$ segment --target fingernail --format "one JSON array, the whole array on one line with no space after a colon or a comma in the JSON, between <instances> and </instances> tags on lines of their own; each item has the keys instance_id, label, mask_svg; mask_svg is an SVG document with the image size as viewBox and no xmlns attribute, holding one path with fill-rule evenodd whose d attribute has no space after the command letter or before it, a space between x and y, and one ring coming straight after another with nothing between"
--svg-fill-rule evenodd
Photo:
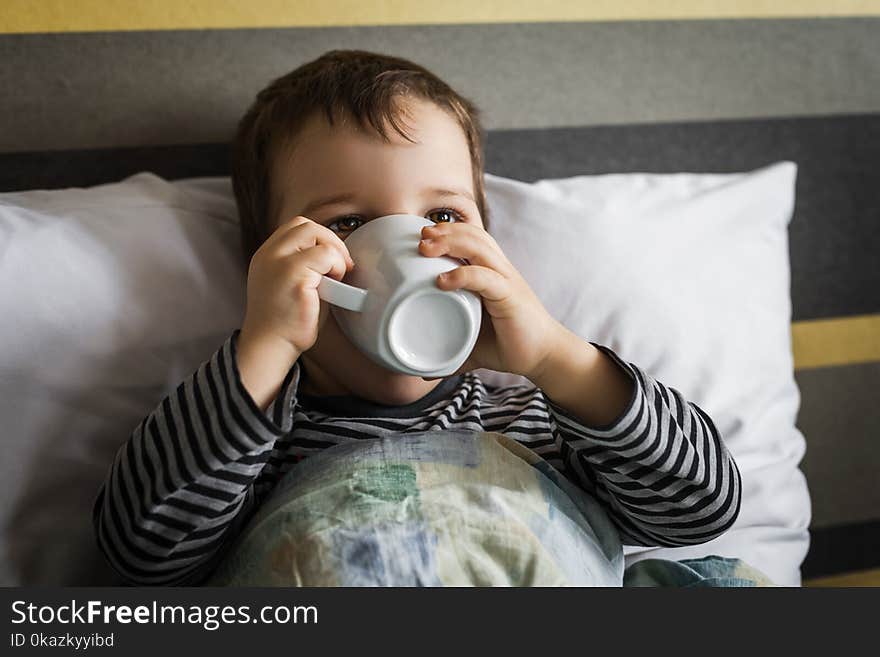
<instances>
[{"instance_id":1,"label":"fingernail","mask_svg":"<svg viewBox=\"0 0 880 657\"><path fill-rule=\"evenodd\" d=\"M434 240L431 238L425 238L421 240L422 243L427 244L432 244Z\"/></svg>"}]
</instances>

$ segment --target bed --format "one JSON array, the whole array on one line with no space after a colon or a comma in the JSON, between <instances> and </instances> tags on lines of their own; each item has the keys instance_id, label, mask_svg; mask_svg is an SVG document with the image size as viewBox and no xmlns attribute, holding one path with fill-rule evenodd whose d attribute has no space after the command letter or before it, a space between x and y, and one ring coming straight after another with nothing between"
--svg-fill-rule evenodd
<instances>
[{"instance_id":1,"label":"bed","mask_svg":"<svg viewBox=\"0 0 880 657\"><path fill-rule=\"evenodd\" d=\"M743 558L781 584L796 585L806 577L877 566L880 496L874 477L880 462L876 441L880 418L875 398L880 372L877 317L880 310L880 53L877 18L693 20L356 26L11 33L0 35L0 79L5 89L0 148L0 208L28 208L54 220L41 223L6 214L0 227L0 272L3 282L0 315L7 346L0 360L4 498L2 584L115 584L91 537L90 505L107 466L127 433L164 393L211 353L241 316L244 270L235 260L237 227L228 186L228 140L236 120L262 84L331 48L360 48L399 54L431 68L481 107L488 133L486 158L501 240L516 252L516 206L548 202L548 188L592 198L608 173L622 175L615 199L630 196L646 181L669 183L669 174L684 173L701 183L748 184L737 196L715 198L731 225L751 212L743 198L758 189L773 208L777 241L772 267L753 269L741 256L742 285L776 290L775 333L767 341L759 320L751 330L770 355L780 397L762 400L777 417L769 442L743 431L741 464L753 482L741 522L715 545L674 551L628 551L628 564L651 555L680 559L714 553ZM579 321L567 298L553 297L553 281L535 270L529 276L558 314ZM156 326L187 326L186 339L172 340ZM614 345L640 357L637 338ZM186 315L183 290L200 300ZM731 335L746 336L750 327L731 325ZM751 426L730 415L732 431ZM729 277L732 299L744 291ZM674 367L657 357L657 371Z\"/></svg>"}]
</instances>

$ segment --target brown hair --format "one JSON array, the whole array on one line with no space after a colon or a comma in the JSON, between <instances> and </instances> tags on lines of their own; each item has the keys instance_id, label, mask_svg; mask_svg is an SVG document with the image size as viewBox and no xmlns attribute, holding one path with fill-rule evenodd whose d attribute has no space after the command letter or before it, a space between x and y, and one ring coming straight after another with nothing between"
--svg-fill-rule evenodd
<instances>
[{"instance_id":1,"label":"brown hair","mask_svg":"<svg viewBox=\"0 0 880 657\"><path fill-rule=\"evenodd\" d=\"M353 116L362 130L373 129L387 142L386 121L404 138L413 142L399 124L400 108L395 100L402 96L415 96L432 102L450 113L458 121L466 136L472 164L475 202L485 224L489 224L483 178L483 132L478 109L428 70L405 59L357 50L333 50L277 79L257 94L256 99L239 123L232 147L232 179L240 220L244 256L247 262L271 232L273 200L271 185L272 165L278 152L316 111L322 111L331 126L337 112Z\"/></svg>"}]
</instances>

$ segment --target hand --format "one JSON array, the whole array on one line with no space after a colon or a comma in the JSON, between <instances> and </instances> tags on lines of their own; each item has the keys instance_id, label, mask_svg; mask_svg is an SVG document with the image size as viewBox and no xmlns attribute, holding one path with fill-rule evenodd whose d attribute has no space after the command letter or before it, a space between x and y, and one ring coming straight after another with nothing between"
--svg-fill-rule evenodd
<instances>
[{"instance_id":1,"label":"hand","mask_svg":"<svg viewBox=\"0 0 880 657\"><path fill-rule=\"evenodd\" d=\"M324 274L340 280L354 264L343 240L328 228L302 216L297 216L281 224L260 247L251 260L248 273L246 311L237 346L238 364L243 383L259 406L264 409L275 396L285 375L302 353L312 347L328 314L327 304L321 304L317 288Z\"/></svg>"},{"instance_id":2,"label":"hand","mask_svg":"<svg viewBox=\"0 0 880 657\"><path fill-rule=\"evenodd\" d=\"M441 223L423 228L419 250L423 255L434 257L444 255L465 259L470 263L440 275L436 285L443 290L468 289L480 295L484 309L480 332L474 349L464 364L457 370L456 374L481 367L522 375L531 379L566 331L546 310L524 279L509 261L493 238L479 226L463 222Z\"/></svg>"}]
</instances>

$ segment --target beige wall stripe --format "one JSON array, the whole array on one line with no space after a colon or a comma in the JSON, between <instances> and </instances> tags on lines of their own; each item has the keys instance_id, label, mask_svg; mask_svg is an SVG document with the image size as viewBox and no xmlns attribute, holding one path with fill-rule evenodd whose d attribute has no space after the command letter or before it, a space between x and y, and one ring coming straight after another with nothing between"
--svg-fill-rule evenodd
<instances>
[{"instance_id":1,"label":"beige wall stripe","mask_svg":"<svg viewBox=\"0 0 880 657\"><path fill-rule=\"evenodd\" d=\"M880 362L880 314L795 322L792 326L793 350L796 369L802 369L859 363Z\"/></svg>"},{"instance_id":2,"label":"beige wall stripe","mask_svg":"<svg viewBox=\"0 0 880 657\"><path fill-rule=\"evenodd\" d=\"M0 33L22 33L275 27L529 22L768 18L853 16L880 16L880 0L668 0L664 2L653 0L594 0L587 2L580 0L483 0L446 0L435 2L415 0L255 0L78 0L3 0L0 4Z\"/></svg>"}]
</instances>

